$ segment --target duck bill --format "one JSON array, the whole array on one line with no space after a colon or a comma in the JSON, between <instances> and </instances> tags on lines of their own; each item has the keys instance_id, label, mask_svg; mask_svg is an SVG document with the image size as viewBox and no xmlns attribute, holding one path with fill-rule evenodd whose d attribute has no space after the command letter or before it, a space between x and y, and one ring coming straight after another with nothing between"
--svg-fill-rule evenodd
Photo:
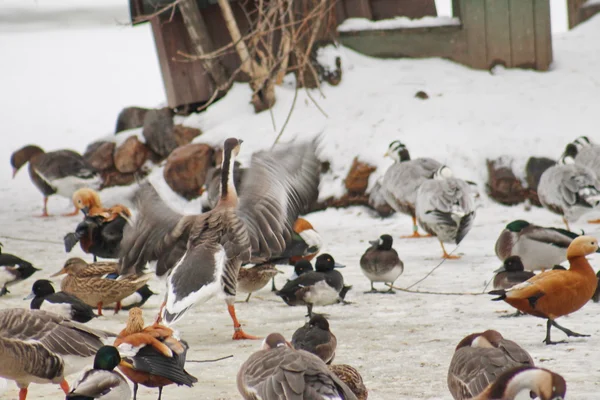
<instances>
[{"instance_id":1,"label":"duck bill","mask_svg":"<svg viewBox=\"0 0 600 400\"><path fill-rule=\"evenodd\" d=\"M505 272L506 270L504 266L501 267L493 271L495 273Z\"/></svg>"},{"instance_id":2,"label":"duck bill","mask_svg":"<svg viewBox=\"0 0 600 400\"><path fill-rule=\"evenodd\" d=\"M133 370L134 369L133 365L129 362L124 360L121 360L119 364L120 367L123 367L128 368Z\"/></svg>"},{"instance_id":3,"label":"duck bill","mask_svg":"<svg viewBox=\"0 0 600 400\"><path fill-rule=\"evenodd\" d=\"M32 291L29 295L22 299L25 300L29 300L34 298L35 296L35 295Z\"/></svg>"},{"instance_id":4,"label":"duck bill","mask_svg":"<svg viewBox=\"0 0 600 400\"><path fill-rule=\"evenodd\" d=\"M56 273L50 276L51 277L56 277L67 273L67 272L64 268L62 269Z\"/></svg>"},{"instance_id":5,"label":"duck bill","mask_svg":"<svg viewBox=\"0 0 600 400\"><path fill-rule=\"evenodd\" d=\"M379 245L379 240L375 240L371 241L368 241L369 244L373 246Z\"/></svg>"},{"instance_id":6,"label":"duck bill","mask_svg":"<svg viewBox=\"0 0 600 400\"><path fill-rule=\"evenodd\" d=\"M338 262L334 262L334 268L344 268L347 266L337 263Z\"/></svg>"},{"instance_id":7,"label":"duck bill","mask_svg":"<svg viewBox=\"0 0 600 400\"><path fill-rule=\"evenodd\" d=\"M90 208L87 206L81 209L81 210L85 216L88 216Z\"/></svg>"}]
</instances>

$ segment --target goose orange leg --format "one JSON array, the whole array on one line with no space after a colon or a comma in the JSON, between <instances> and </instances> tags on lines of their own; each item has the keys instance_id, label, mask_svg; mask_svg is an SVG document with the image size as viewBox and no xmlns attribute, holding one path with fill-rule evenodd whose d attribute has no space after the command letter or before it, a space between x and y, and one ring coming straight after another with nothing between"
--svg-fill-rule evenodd
<instances>
[{"instance_id":1,"label":"goose orange leg","mask_svg":"<svg viewBox=\"0 0 600 400\"><path fill-rule=\"evenodd\" d=\"M102 307L103 303L101 302L100 301L97 305L98 316L103 316L102 311Z\"/></svg>"},{"instance_id":2,"label":"goose orange leg","mask_svg":"<svg viewBox=\"0 0 600 400\"><path fill-rule=\"evenodd\" d=\"M166 305L166 301L163 301L161 305L157 316L155 320L155 324L159 324L161 323L163 318L162 317L164 308Z\"/></svg>"},{"instance_id":3,"label":"goose orange leg","mask_svg":"<svg viewBox=\"0 0 600 400\"><path fill-rule=\"evenodd\" d=\"M410 235L401 236L401 238L421 238L426 237L426 236L419 234L418 229L417 220L416 222L416 217L412 217L413 225L413 233Z\"/></svg>"},{"instance_id":4,"label":"goose orange leg","mask_svg":"<svg viewBox=\"0 0 600 400\"><path fill-rule=\"evenodd\" d=\"M70 388L69 390L69 386L66 380L63 379L60 384L61 389L62 389L65 394L69 394Z\"/></svg>"},{"instance_id":5,"label":"goose orange leg","mask_svg":"<svg viewBox=\"0 0 600 400\"><path fill-rule=\"evenodd\" d=\"M119 301L118 301L115 306L114 313L115 314L117 314L122 308L121 302Z\"/></svg>"},{"instance_id":6,"label":"goose orange leg","mask_svg":"<svg viewBox=\"0 0 600 400\"><path fill-rule=\"evenodd\" d=\"M20 388L19 393L19 400L26 400L27 395L28 391L28 388Z\"/></svg>"},{"instance_id":7,"label":"goose orange leg","mask_svg":"<svg viewBox=\"0 0 600 400\"><path fill-rule=\"evenodd\" d=\"M439 241L443 251L443 255L442 258L447 259L458 259L461 257L457 255L452 255L447 253L444 246L442 241L441 240Z\"/></svg>"},{"instance_id":8,"label":"goose orange leg","mask_svg":"<svg viewBox=\"0 0 600 400\"><path fill-rule=\"evenodd\" d=\"M228 304L227 306L230 315L233 321L234 327L234 333L232 339L235 340L249 339L252 340L261 339L258 337L247 334L242 330L241 325L237 319L234 304Z\"/></svg>"},{"instance_id":9,"label":"goose orange leg","mask_svg":"<svg viewBox=\"0 0 600 400\"><path fill-rule=\"evenodd\" d=\"M600 224L600 219L597 219L593 220L588 220L587 222L591 224Z\"/></svg>"},{"instance_id":10,"label":"goose orange leg","mask_svg":"<svg viewBox=\"0 0 600 400\"><path fill-rule=\"evenodd\" d=\"M44 201L43 210L43 211L41 215L39 216L43 218L51 216L48 214L47 207L48 197L44 197L43 203Z\"/></svg>"}]
</instances>

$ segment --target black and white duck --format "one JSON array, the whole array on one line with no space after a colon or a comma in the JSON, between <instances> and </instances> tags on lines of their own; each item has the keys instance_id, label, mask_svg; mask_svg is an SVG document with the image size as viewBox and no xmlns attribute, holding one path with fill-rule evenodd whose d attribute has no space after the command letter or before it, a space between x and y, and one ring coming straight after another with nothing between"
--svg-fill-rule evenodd
<instances>
[{"instance_id":1,"label":"black and white duck","mask_svg":"<svg viewBox=\"0 0 600 400\"><path fill-rule=\"evenodd\" d=\"M331 332L328 320L322 315L318 314L314 314L306 324L295 331L292 337L291 345L298 350L304 350L316 355L320 358L327 364L331 364L335 357L335 353L337 345L337 340L335 335Z\"/></svg>"},{"instance_id":2,"label":"black and white duck","mask_svg":"<svg viewBox=\"0 0 600 400\"><path fill-rule=\"evenodd\" d=\"M452 171L447 166L442 166L435 173L434 179L430 179L423 182L417 191L416 210L418 222L423 229L430 234L437 237L443 250L443 258L450 259L460 258L459 256L447 254L443 243L452 243L459 244L471 229L476 213L472 187L463 180L453 177Z\"/></svg>"},{"instance_id":3,"label":"black and white duck","mask_svg":"<svg viewBox=\"0 0 600 400\"><path fill-rule=\"evenodd\" d=\"M241 140L230 138L225 141L223 161L221 169L221 196L215 208L201 215L182 215L170 209L163 201L151 185L145 185L136 198L138 213L134 224L125 228L121 249L121 275L143 270L148 261L157 261L156 271L158 276L168 274L166 295L159 317L167 324L177 323L194 304L203 302L220 293L225 300L234 325L234 339L255 338L243 332L235 314L235 300L238 272L243 263L260 263L272 258L283 252L293 233L293 225L301 211L305 213L317 198L320 172L320 163L316 155L317 141L300 144L282 145L274 150L255 153L242 185L239 199L233 181L233 165L241 147Z\"/></svg>"},{"instance_id":4,"label":"black and white duck","mask_svg":"<svg viewBox=\"0 0 600 400\"><path fill-rule=\"evenodd\" d=\"M371 282L371 289L368 293L380 293L373 286L373 282L383 282L392 285L399 276L403 273L404 265L400 259L396 250L392 249L393 240L392 236L388 234L384 234L374 241L368 241L371 245L362 256L360 260L360 266L363 273ZM383 293L395 293L390 285L390 289Z\"/></svg>"},{"instance_id":5,"label":"black and white duck","mask_svg":"<svg viewBox=\"0 0 600 400\"><path fill-rule=\"evenodd\" d=\"M56 293L51 281L45 280L37 280L32 287L32 293L23 300L32 299L29 308L52 312L61 316L81 323L85 323L96 317L93 308L83 302L78 298L73 295L60 291Z\"/></svg>"},{"instance_id":6,"label":"black and white duck","mask_svg":"<svg viewBox=\"0 0 600 400\"><path fill-rule=\"evenodd\" d=\"M2 296L9 293L8 287L24 280L28 278L40 269L35 268L31 263L11 254L6 253L2 253L2 245L0 242L0 287L1 285L0 296Z\"/></svg>"},{"instance_id":7,"label":"black and white duck","mask_svg":"<svg viewBox=\"0 0 600 400\"><path fill-rule=\"evenodd\" d=\"M317 257L315 265L315 271L305 273L293 280L286 283L283 288L275 293L280 297L290 306L297 306L306 305L308 310L308 316L312 317L312 310L313 306L325 306L342 302L346 292L352 287L344 286L344 279L341 273L334 268L344 268L345 266L337 263L331 255L327 254L322 254Z\"/></svg>"},{"instance_id":8,"label":"black and white duck","mask_svg":"<svg viewBox=\"0 0 600 400\"><path fill-rule=\"evenodd\" d=\"M308 272L314 271L314 269L310 261L306 260L299 260L294 266L294 271L288 280L289 281L293 280L304 274Z\"/></svg>"},{"instance_id":9,"label":"black and white duck","mask_svg":"<svg viewBox=\"0 0 600 400\"><path fill-rule=\"evenodd\" d=\"M40 147L33 145L28 145L12 153L10 162L13 168L13 179L24 164L29 163L29 172L30 178L34 184L42 193L44 197L44 203L42 217L48 217L47 204L49 196L56 194L71 199L74 192L82 187L99 188L102 183L101 175L79 154L70 150L59 150L46 153ZM76 208L72 213L64 214L68 216L74 216L79 212Z\"/></svg>"}]
</instances>

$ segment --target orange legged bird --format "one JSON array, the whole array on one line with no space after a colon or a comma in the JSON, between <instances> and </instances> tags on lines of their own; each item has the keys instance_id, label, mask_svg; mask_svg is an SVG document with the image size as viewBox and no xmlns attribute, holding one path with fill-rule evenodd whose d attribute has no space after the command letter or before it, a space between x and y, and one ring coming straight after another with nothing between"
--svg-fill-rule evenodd
<instances>
[{"instance_id":1,"label":"orange legged bird","mask_svg":"<svg viewBox=\"0 0 600 400\"><path fill-rule=\"evenodd\" d=\"M91 189L83 188L76 191L73 195L73 202L76 208L82 211L85 216L83 221L77 225L75 232L69 233L64 237L65 249L69 253L78 241L82 250L86 253L92 253L96 262L97 257L106 258L118 258L119 247L123 234L123 230L131 215L130 209L120 204L107 208L103 207L98 193Z\"/></svg>"},{"instance_id":2,"label":"orange legged bird","mask_svg":"<svg viewBox=\"0 0 600 400\"><path fill-rule=\"evenodd\" d=\"M13 168L13 179L24 164L29 163L29 174L32 181L44 197L44 203L42 217L48 217L47 204L49 196L56 194L70 199L77 189L84 187L92 187L99 188L102 182L100 175L93 167L86 162L80 154L70 150L59 150L46 153L40 147L33 145L28 145L12 153L10 162ZM66 216L75 216L79 210L75 209L72 213L64 214Z\"/></svg>"},{"instance_id":3,"label":"orange legged bird","mask_svg":"<svg viewBox=\"0 0 600 400\"><path fill-rule=\"evenodd\" d=\"M119 366L120 371L134 383L134 400L136 400L138 385L143 385L147 387L159 387L159 400L160 400L163 387L171 384L184 385L191 387L197 382L197 378L189 374L184 368L188 346L186 342L178 339L173 330L156 322L152 325L145 327L141 308L132 308L129 312L129 316L126 327L120 332L114 343L121 355L122 360Z\"/></svg>"},{"instance_id":4,"label":"orange legged bird","mask_svg":"<svg viewBox=\"0 0 600 400\"><path fill-rule=\"evenodd\" d=\"M543 341L547 344L554 344L562 342L552 342L550 334L552 325L561 330L570 337L581 337L590 336L577 333L558 325L554 319L573 313L585 305L593 296L598 284L594 271L585 257L598 250L598 242L596 238L589 236L580 236L572 241L567 250L567 256L570 266L569 270L554 269L539 274L522 283L507 290L499 290L491 291L490 294L499 295L499 297L492 300L502 300L521 311L547 320L546 337Z\"/></svg>"},{"instance_id":5,"label":"orange legged bird","mask_svg":"<svg viewBox=\"0 0 600 400\"><path fill-rule=\"evenodd\" d=\"M316 155L318 142L282 146L275 150L255 153L241 187L242 195L238 198L232 176L234 161L240 150L241 140L230 138L225 141L221 175L221 194L216 208L200 215L183 215L173 211L164 203L154 188L147 183L136 195L138 214L133 226L127 225L122 243L121 273L126 274L138 271L151 261L157 261L156 270L159 276L168 274L166 295L158 317L168 325L175 323L196 303L204 302L218 294L224 296L234 327L233 339L249 339L254 338L243 331L236 315L234 305L238 272L241 265L247 262L260 263L275 257L283 252L293 233L293 223L301 212L306 212L318 196L319 172L320 164Z\"/></svg>"}]
</instances>

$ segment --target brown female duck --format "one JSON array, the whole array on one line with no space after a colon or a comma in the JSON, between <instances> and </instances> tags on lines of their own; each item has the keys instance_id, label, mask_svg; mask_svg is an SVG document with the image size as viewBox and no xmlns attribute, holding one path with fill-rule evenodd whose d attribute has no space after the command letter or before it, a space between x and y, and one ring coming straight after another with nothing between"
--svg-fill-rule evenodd
<instances>
[{"instance_id":1,"label":"brown female duck","mask_svg":"<svg viewBox=\"0 0 600 400\"><path fill-rule=\"evenodd\" d=\"M358 370L351 366L346 364L333 364L328 366L329 370L333 373L348 386L357 398L357 400L367 400L368 396L368 390L364 384L363 379L361 375Z\"/></svg>"},{"instance_id":2,"label":"brown female duck","mask_svg":"<svg viewBox=\"0 0 600 400\"><path fill-rule=\"evenodd\" d=\"M272 264L268 263L266 264L257 265L250 267L241 267L238 274L237 291L249 294L244 302L248 302L252 294L266 286L268 282L278 274L283 273Z\"/></svg>"},{"instance_id":3,"label":"brown female duck","mask_svg":"<svg viewBox=\"0 0 600 400\"><path fill-rule=\"evenodd\" d=\"M47 202L50 195L57 194L70 199L76 190L83 187L91 187L98 188L101 184L101 178L97 171L83 159L82 155L70 150L61 150L45 153L39 146L29 145L14 152L11 157L11 164L13 168L13 178L24 164L29 163L29 174L33 183L42 193L44 197L44 203L42 217L48 217ZM75 211L64 215L69 216L76 215L79 210L75 209Z\"/></svg>"}]
</instances>

